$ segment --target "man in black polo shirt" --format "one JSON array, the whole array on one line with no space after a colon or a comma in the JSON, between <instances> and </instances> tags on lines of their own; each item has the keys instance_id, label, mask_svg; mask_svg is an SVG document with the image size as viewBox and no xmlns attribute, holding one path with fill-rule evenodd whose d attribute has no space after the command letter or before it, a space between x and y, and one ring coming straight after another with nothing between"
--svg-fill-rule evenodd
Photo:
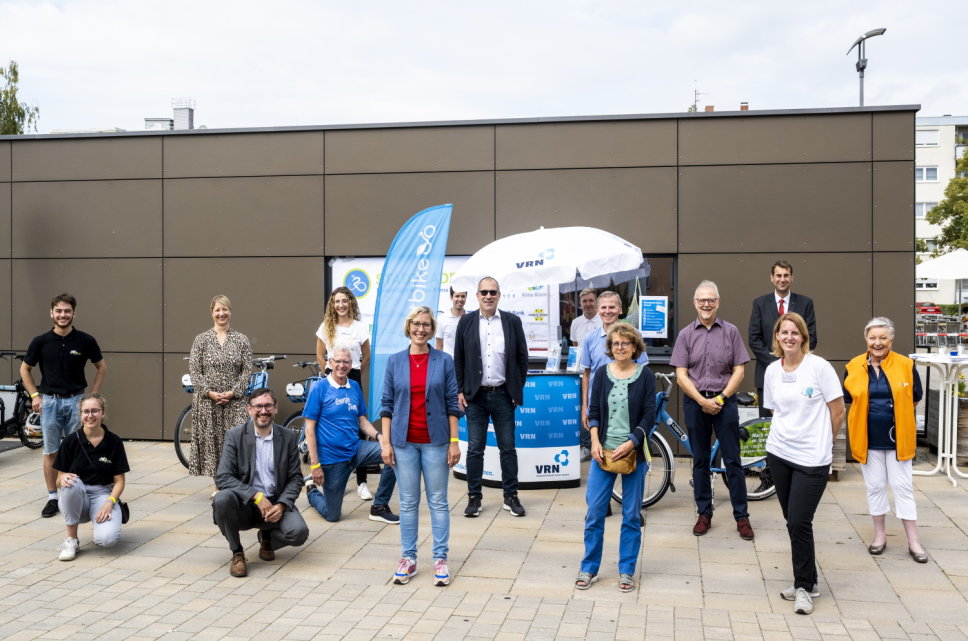
<instances>
[{"instance_id":1,"label":"man in black polo shirt","mask_svg":"<svg viewBox=\"0 0 968 641\"><path fill-rule=\"evenodd\" d=\"M97 342L92 336L72 327L77 299L65 292L52 298L50 315L55 325L51 330L33 339L21 364L20 373L24 386L31 396L33 411L40 412L44 444L43 471L48 492L48 500L41 514L47 519L58 512L58 498L56 486L56 472L53 465L62 440L80 426L79 402L87 386L84 369L88 360L95 366L97 372L90 391L98 392L104 380L106 365ZM39 363L41 372L41 383L36 387L31 370Z\"/></svg>"}]
</instances>

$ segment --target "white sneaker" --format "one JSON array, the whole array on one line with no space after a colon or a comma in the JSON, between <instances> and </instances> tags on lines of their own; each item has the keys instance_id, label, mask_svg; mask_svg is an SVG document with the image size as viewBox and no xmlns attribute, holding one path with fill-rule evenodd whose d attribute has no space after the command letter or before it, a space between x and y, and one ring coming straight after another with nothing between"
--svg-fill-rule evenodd
<instances>
[{"instance_id":1,"label":"white sneaker","mask_svg":"<svg viewBox=\"0 0 968 641\"><path fill-rule=\"evenodd\" d=\"M60 552L58 559L62 561L73 561L76 557L79 546L79 542L77 538L68 537L59 548Z\"/></svg>"},{"instance_id":2,"label":"white sneaker","mask_svg":"<svg viewBox=\"0 0 968 641\"><path fill-rule=\"evenodd\" d=\"M797 588L795 594L794 612L798 614L807 615L811 614L813 610L812 600L809 593L804 588Z\"/></svg>"},{"instance_id":3,"label":"white sneaker","mask_svg":"<svg viewBox=\"0 0 968 641\"><path fill-rule=\"evenodd\" d=\"M796 597L796 588L792 586L781 591L780 595L784 600L795 601ZM820 593L817 585L814 585L812 589L808 593L811 599L819 597Z\"/></svg>"},{"instance_id":4,"label":"white sneaker","mask_svg":"<svg viewBox=\"0 0 968 641\"><path fill-rule=\"evenodd\" d=\"M359 483L357 490L358 495L361 500L366 501L373 500L373 495L368 488L366 483Z\"/></svg>"}]
</instances>

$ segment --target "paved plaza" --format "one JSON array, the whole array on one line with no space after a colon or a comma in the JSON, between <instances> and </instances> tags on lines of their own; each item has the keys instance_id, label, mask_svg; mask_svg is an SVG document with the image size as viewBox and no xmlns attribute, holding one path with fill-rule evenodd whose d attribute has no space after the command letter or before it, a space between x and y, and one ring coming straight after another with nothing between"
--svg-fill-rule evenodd
<instances>
[{"instance_id":1,"label":"paved plaza","mask_svg":"<svg viewBox=\"0 0 968 641\"><path fill-rule=\"evenodd\" d=\"M778 592L792 584L788 542L776 498L750 504L755 543L739 539L728 508L719 510L709 534L699 539L690 533L694 521L687 460L678 458L675 491L648 511L636 592L622 595L617 588L618 517L608 518L602 579L584 593L572 587L582 552L584 488L521 492L528 516L516 519L501 509L500 489L485 489L483 514L477 519L463 518L464 484L452 478L451 586L433 588L428 515L422 505L419 574L405 587L389 583L400 553L398 528L367 520L369 504L347 493L342 522L327 524L300 495L298 503L311 529L306 546L279 550L275 562L259 562L255 531L244 533L250 576L238 580L228 575L228 546L213 524L209 497L214 488L208 479L188 477L169 443L127 442L130 467L125 494L133 514L116 549L94 548L89 524L80 526L81 551L74 562L57 561L57 548L65 536L62 518L40 519L44 498L39 452L20 448L0 453L0 479L6 492L0 519L0 639L372 639L511 640L576 639L759 640L808 639L864 641L878 639L968 641L968 482L955 487L943 476L915 477L922 540L932 559L920 566L908 557L900 522L889 516L888 550L876 559L865 550L872 533L859 470L850 464L839 482L829 484L815 522L821 582L813 616L798 616ZM727 497L725 486L718 481L717 497Z\"/></svg>"}]
</instances>

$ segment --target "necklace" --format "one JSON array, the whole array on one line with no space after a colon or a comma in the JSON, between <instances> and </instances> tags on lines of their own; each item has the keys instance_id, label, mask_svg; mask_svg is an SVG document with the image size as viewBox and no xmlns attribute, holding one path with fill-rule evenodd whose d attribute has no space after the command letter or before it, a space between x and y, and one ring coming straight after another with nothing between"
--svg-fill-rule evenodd
<instances>
[{"instance_id":1,"label":"necklace","mask_svg":"<svg viewBox=\"0 0 968 641\"><path fill-rule=\"evenodd\" d=\"M411 365L418 369L422 366L429 356L429 352L418 354L410 354L410 359Z\"/></svg>"}]
</instances>

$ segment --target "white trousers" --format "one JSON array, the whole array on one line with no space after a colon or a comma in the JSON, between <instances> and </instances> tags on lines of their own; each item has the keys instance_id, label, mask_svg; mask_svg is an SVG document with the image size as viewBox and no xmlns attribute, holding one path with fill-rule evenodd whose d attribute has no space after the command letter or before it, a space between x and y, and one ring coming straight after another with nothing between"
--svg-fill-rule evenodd
<instances>
[{"instance_id":1,"label":"white trousers","mask_svg":"<svg viewBox=\"0 0 968 641\"><path fill-rule=\"evenodd\" d=\"M87 486L78 478L70 488L59 488L59 509L63 515L67 525L74 525L89 522L93 522L93 540L95 544L105 547L110 547L116 544L120 536L122 515L119 503L114 505L110 519L102 523L96 523L95 516L108 499L114 485L95 485Z\"/></svg>"},{"instance_id":2,"label":"white trousers","mask_svg":"<svg viewBox=\"0 0 968 641\"><path fill-rule=\"evenodd\" d=\"M872 516L886 515L890 510L887 495L887 487L889 483L895 500L895 514L899 519L916 521L917 517L912 478L912 460L898 461L894 450L878 450L868 449L867 462L861 466L866 488L869 511Z\"/></svg>"}]
</instances>

